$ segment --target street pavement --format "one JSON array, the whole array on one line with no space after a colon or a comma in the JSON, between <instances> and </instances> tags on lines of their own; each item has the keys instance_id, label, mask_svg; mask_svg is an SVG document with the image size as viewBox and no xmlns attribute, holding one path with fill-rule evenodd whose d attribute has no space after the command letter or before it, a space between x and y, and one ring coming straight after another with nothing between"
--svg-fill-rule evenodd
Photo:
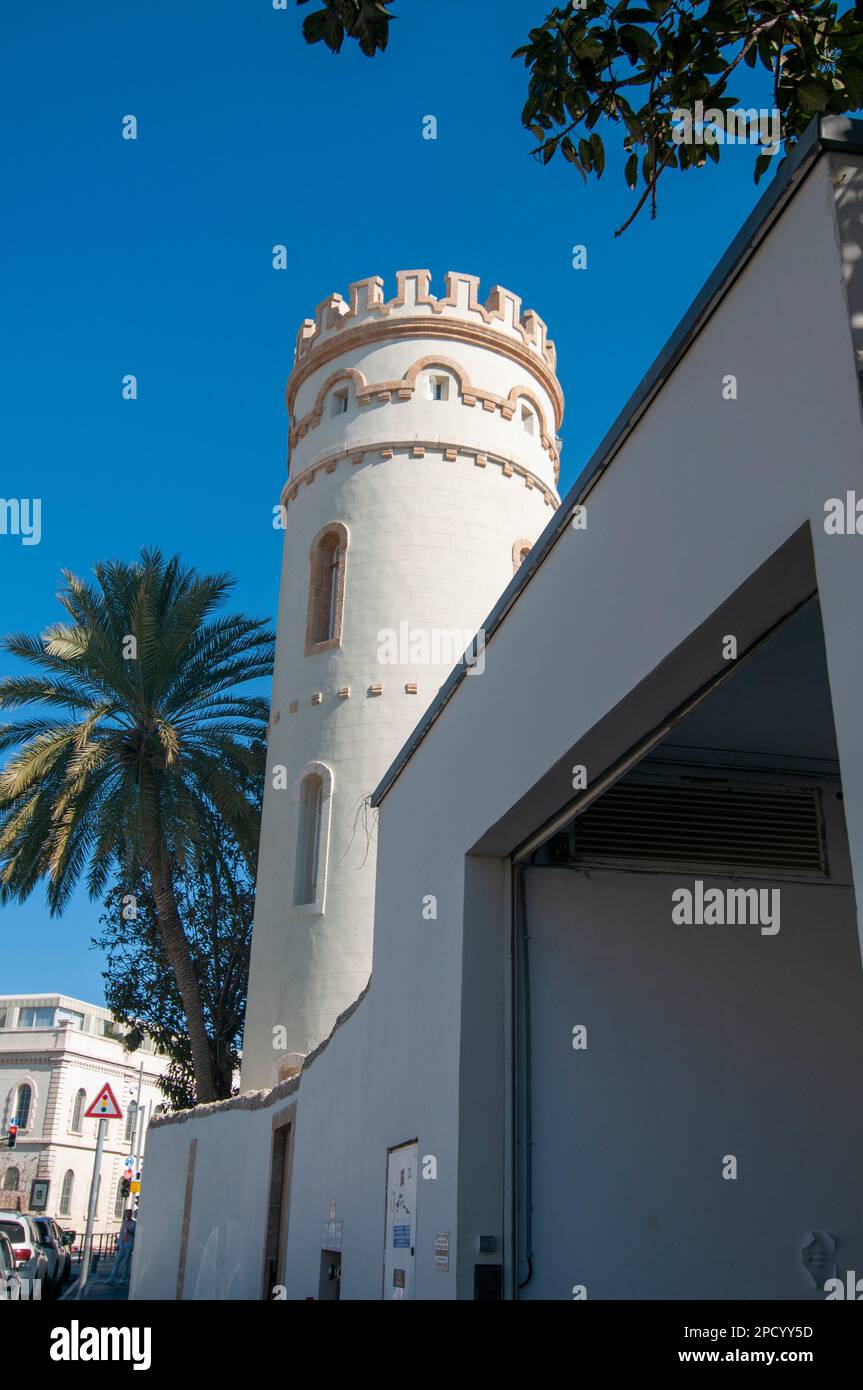
<instances>
[{"instance_id":1,"label":"street pavement","mask_svg":"<svg viewBox=\"0 0 863 1390\"><path fill-rule=\"evenodd\" d=\"M91 1271L80 1301L128 1301L129 1279L113 1284L109 1282L110 1270L114 1260L106 1262L104 1270ZM78 1281L77 1276L62 1295L62 1301L78 1300Z\"/></svg>"}]
</instances>

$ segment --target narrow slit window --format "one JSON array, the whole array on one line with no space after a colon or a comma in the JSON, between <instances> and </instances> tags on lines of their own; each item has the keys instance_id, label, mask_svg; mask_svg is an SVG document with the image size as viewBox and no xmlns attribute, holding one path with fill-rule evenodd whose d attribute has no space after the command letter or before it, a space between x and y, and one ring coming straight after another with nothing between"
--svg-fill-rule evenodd
<instances>
[{"instance_id":1,"label":"narrow slit window","mask_svg":"<svg viewBox=\"0 0 863 1390\"><path fill-rule=\"evenodd\" d=\"M320 867L323 790L323 779L317 774L311 774L304 779L301 789L296 864L294 902L296 906L313 904L316 900Z\"/></svg>"},{"instance_id":2,"label":"narrow slit window","mask_svg":"<svg viewBox=\"0 0 863 1390\"><path fill-rule=\"evenodd\" d=\"M324 647L338 645L341 639L343 606L345 586L345 566L347 543L347 530L341 523L333 524L320 534L312 545L308 612L306 638L306 656Z\"/></svg>"}]
</instances>

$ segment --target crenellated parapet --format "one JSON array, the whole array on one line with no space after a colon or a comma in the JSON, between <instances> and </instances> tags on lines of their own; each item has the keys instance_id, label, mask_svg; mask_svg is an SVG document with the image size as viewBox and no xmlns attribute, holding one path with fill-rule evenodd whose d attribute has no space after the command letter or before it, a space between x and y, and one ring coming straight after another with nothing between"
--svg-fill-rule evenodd
<instances>
[{"instance_id":1,"label":"crenellated parapet","mask_svg":"<svg viewBox=\"0 0 863 1390\"><path fill-rule=\"evenodd\" d=\"M287 387L286 402L293 426L296 422L294 406L299 389L310 376L348 351L374 345L378 342L414 338L441 340L443 351L445 341L471 343L506 357L534 375L542 384L553 402L555 419L547 437L561 425L564 399L555 373L556 353L544 321L532 310L522 310L520 297L498 285L492 288L483 303L479 297L479 277L457 272L446 274L446 294L438 298L430 292L431 276L427 270L407 270L396 272L397 291L393 298L385 298L383 278L375 276L351 283L347 299L335 292L317 306L315 317L304 321L297 336L294 365Z\"/></svg>"},{"instance_id":2,"label":"crenellated parapet","mask_svg":"<svg viewBox=\"0 0 863 1390\"><path fill-rule=\"evenodd\" d=\"M347 300L335 292L317 306L314 319L304 320L297 337L295 359L298 364L335 337L364 325L411 318L452 319L483 326L512 339L540 357L554 373L556 365L554 343L548 338L546 324L532 309L522 312L520 297L500 286L493 286L484 302L479 301L479 277L459 272L448 272L446 276L446 294L439 298L430 293L431 273L426 270L404 270L396 273L397 291L393 298L384 299L384 280L378 275L350 283Z\"/></svg>"}]
</instances>

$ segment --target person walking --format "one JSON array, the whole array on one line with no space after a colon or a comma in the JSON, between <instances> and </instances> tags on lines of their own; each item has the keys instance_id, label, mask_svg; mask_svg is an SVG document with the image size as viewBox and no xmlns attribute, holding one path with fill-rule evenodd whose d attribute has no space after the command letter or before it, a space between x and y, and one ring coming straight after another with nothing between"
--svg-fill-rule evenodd
<instances>
[{"instance_id":1,"label":"person walking","mask_svg":"<svg viewBox=\"0 0 863 1390\"><path fill-rule=\"evenodd\" d=\"M118 1236L117 1246L114 1264L107 1283L116 1284L124 1282L129 1278L130 1264L133 1251L135 1235L135 1223L132 1210L127 1208Z\"/></svg>"}]
</instances>

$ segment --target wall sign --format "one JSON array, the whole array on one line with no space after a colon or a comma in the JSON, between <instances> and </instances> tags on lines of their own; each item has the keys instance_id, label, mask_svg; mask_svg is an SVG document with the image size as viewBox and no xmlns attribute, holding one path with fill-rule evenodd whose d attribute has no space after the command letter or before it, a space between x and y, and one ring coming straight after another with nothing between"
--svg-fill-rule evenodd
<instances>
[{"instance_id":1,"label":"wall sign","mask_svg":"<svg viewBox=\"0 0 863 1390\"><path fill-rule=\"evenodd\" d=\"M48 1180L37 1180L32 1181L30 1196L30 1208L34 1211L43 1211L47 1208L50 1183Z\"/></svg>"},{"instance_id":2,"label":"wall sign","mask_svg":"<svg viewBox=\"0 0 863 1390\"><path fill-rule=\"evenodd\" d=\"M449 1231L439 1231L435 1233L434 1248L434 1264L436 1268L445 1271L449 1269Z\"/></svg>"}]
</instances>

